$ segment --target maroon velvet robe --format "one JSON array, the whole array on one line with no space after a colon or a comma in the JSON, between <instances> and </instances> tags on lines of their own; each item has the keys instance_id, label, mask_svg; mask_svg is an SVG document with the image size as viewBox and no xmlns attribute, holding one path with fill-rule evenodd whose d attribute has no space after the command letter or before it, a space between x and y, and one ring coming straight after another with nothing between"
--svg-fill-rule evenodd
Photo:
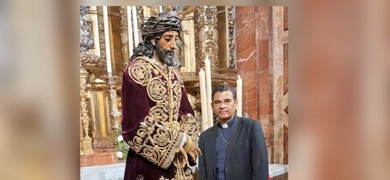
<instances>
[{"instance_id":1,"label":"maroon velvet robe","mask_svg":"<svg viewBox=\"0 0 390 180\"><path fill-rule=\"evenodd\" d=\"M185 88L179 74L174 69L146 57L139 57L130 63L123 75L122 98L122 111L123 115L122 128L122 135L130 147L127 159L124 180L131 180L142 179L147 180L168 179L184 179L192 177L191 173L188 167L182 168L178 168L176 151L184 141L184 136L192 139L197 145L198 137L198 131L196 119L194 117L194 113L188 99Z\"/></svg>"}]
</instances>

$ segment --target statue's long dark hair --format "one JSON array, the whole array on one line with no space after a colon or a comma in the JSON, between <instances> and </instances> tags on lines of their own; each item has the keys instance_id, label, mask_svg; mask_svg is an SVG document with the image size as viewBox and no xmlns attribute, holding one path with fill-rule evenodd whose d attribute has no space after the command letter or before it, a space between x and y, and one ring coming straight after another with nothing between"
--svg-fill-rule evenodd
<instances>
[{"instance_id":1,"label":"statue's long dark hair","mask_svg":"<svg viewBox=\"0 0 390 180\"><path fill-rule=\"evenodd\" d=\"M139 43L138 46L133 49L133 54L130 59L131 61L135 59L136 57L141 56L145 56L151 58L152 58L154 49L155 47L151 42L152 39L155 39L156 44L157 43L159 39L160 40L162 33L160 33L154 36L150 36L146 37L144 41Z\"/></svg>"}]
</instances>

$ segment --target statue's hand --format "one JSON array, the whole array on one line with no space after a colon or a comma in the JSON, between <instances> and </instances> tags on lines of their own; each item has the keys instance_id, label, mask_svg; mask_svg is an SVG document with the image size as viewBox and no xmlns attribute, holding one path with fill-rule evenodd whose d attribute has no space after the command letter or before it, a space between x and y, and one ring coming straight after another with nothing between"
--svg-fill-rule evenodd
<instances>
[{"instance_id":1,"label":"statue's hand","mask_svg":"<svg viewBox=\"0 0 390 180\"><path fill-rule=\"evenodd\" d=\"M183 169L185 166L186 165L188 165L188 160L187 162L188 157L186 152L184 148L182 147L181 147L175 152L178 153L180 164L180 165Z\"/></svg>"},{"instance_id":2,"label":"statue's hand","mask_svg":"<svg viewBox=\"0 0 390 180\"><path fill-rule=\"evenodd\" d=\"M189 137L186 142L183 147L184 147L186 153L190 156L192 161L195 162L196 162L196 161L198 157L201 153L200 149L197 146Z\"/></svg>"}]
</instances>

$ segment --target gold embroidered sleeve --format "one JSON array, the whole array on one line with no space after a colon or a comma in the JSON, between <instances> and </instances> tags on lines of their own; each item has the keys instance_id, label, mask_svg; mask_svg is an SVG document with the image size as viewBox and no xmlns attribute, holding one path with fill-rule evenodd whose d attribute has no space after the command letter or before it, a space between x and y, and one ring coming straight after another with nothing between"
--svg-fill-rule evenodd
<instances>
[{"instance_id":1,"label":"gold embroidered sleeve","mask_svg":"<svg viewBox=\"0 0 390 180\"><path fill-rule=\"evenodd\" d=\"M183 142L183 133L177 130L166 127L163 123L156 121L157 120L150 115L146 116L144 121L140 123L140 127L138 130L136 135L133 140L128 142L129 146L133 150L138 154L144 157L153 163L162 168L167 169L172 162L175 156L176 151L179 147L182 140Z\"/></svg>"},{"instance_id":2,"label":"gold embroidered sleeve","mask_svg":"<svg viewBox=\"0 0 390 180\"><path fill-rule=\"evenodd\" d=\"M197 121L195 117L192 114L188 113L189 114L182 115L181 118L181 131L186 133L188 136L186 137L190 139L196 144L198 144L198 138L199 140L198 132Z\"/></svg>"}]
</instances>

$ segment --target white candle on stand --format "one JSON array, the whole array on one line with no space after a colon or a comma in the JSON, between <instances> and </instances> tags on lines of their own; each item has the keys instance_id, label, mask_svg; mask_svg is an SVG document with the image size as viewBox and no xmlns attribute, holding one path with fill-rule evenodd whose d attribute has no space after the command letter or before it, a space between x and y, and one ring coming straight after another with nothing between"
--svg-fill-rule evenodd
<instances>
[{"instance_id":1,"label":"white candle on stand","mask_svg":"<svg viewBox=\"0 0 390 180\"><path fill-rule=\"evenodd\" d=\"M211 74L210 61L207 56L207 58L205 60L205 69L206 87L207 98L208 120L208 125L209 127L213 126L213 112L211 104L212 102L211 98L212 94L211 85Z\"/></svg>"},{"instance_id":2,"label":"white candle on stand","mask_svg":"<svg viewBox=\"0 0 390 180\"><path fill-rule=\"evenodd\" d=\"M237 104L237 116L240 116L241 118L242 114L242 80L239 75L238 75L236 92L237 96L238 103Z\"/></svg>"},{"instance_id":3,"label":"white candle on stand","mask_svg":"<svg viewBox=\"0 0 390 180\"><path fill-rule=\"evenodd\" d=\"M135 47L137 47L139 42L138 29L137 17L136 10L136 6L132 6L132 13L134 32L134 39Z\"/></svg>"},{"instance_id":4,"label":"white candle on stand","mask_svg":"<svg viewBox=\"0 0 390 180\"><path fill-rule=\"evenodd\" d=\"M128 36L129 52L129 57L131 57L133 49L133 35L132 37L133 31L132 22L131 17L132 19L132 13L131 15L132 10L131 6L127 6L127 15L128 31Z\"/></svg>"},{"instance_id":5,"label":"white candle on stand","mask_svg":"<svg viewBox=\"0 0 390 180\"><path fill-rule=\"evenodd\" d=\"M203 70L204 69L200 69L199 74L200 92L201 109L202 115L202 124L201 122L202 127L202 131L204 131L209 127L208 125L207 116L208 118L207 101L206 89L205 80L205 74Z\"/></svg>"},{"instance_id":6,"label":"white candle on stand","mask_svg":"<svg viewBox=\"0 0 390 180\"><path fill-rule=\"evenodd\" d=\"M107 69L107 73L110 74L112 73L111 58L110 40L109 29L108 11L108 10L107 6L103 6L103 17L104 29L105 41L106 57Z\"/></svg>"}]
</instances>

